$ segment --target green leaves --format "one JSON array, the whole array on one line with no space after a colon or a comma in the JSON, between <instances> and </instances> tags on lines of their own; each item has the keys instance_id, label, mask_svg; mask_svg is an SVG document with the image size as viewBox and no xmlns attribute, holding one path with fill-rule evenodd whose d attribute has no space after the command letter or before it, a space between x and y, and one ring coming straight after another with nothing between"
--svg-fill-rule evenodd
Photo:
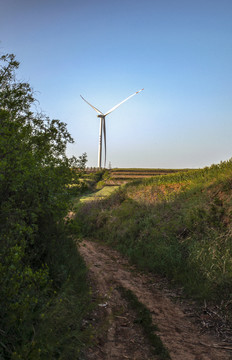
<instances>
[{"instance_id":1,"label":"green leaves","mask_svg":"<svg viewBox=\"0 0 232 360\"><path fill-rule=\"evenodd\" d=\"M29 353L35 348L36 330L41 320L40 314L48 312L50 302L54 295L54 286L56 290L65 284L69 267L70 253L74 251L72 246L64 250L64 243L60 244L62 239L69 241L64 221L69 205L70 194L67 186L77 180L76 173L72 169L76 164L76 158L68 159L65 152L67 143L72 143L73 139L66 128L66 124L58 120L51 120L46 116L32 112L31 106L35 101L32 89L28 83L17 81L15 72L19 65L12 54L0 57L0 306L1 310L0 317L1 326L0 339L0 358L8 359L15 358L30 358ZM60 247L60 259L63 263L56 261L56 257L51 252L57 251ZM39 351L35 358L41 359ZM26 348L25 352L21 352L21 348Z\"/></svg>"}]
</instances>

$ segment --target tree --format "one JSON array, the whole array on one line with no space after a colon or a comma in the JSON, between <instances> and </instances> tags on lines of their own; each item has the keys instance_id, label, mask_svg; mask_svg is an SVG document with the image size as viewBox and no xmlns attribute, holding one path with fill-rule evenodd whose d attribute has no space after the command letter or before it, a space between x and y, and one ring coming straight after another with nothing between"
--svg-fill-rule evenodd
<instances>
[{"instance_id":1,"label":"tree","mask_svg":"<svg viewBox=\"0 0 232 360\"><path fill-rule=\"evenodd\" d=\"M88 161L87 158L87 154L86 152L84 153L80 156L79 157L77 160L77 165L80 171L83 172L85 170L87 161Z\"/></svg>"},{"instance_id":2,"label":"tree","mask_svg":"<svg viewBox=\"0 0 232 360\"><path fill-rule=\"evenodd\" d=\"M76 158L69 159L65 153L67 143L72 143L73 139L67 130L66 125L58 120L52 120L41 114L33 114L32 107L35 101L32 89L29 84L17 81L15 72L19 65L13 54L0 57L0 205L0 321L1 325L0 338L0 358L6 359L19 358L17 354L26 354L32 350L33 346L32 341L42 310L49 306L51 296L53 292L52 288L58 286L61 278L60 271L55 271L55 261L53 251L59 246L58 242L60 238L59 233L64 227L64 217L67 213L69 196L68 185L75 178L76 174L72 169L77 165ZM83 154L82 165L86 158Z\"/></svg>"}]
</instances>

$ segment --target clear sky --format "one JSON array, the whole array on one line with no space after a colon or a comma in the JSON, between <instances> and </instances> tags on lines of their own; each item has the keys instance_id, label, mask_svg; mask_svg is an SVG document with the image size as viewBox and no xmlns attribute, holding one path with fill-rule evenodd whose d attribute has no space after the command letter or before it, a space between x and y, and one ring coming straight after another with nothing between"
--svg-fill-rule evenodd
<instances>
[{"instance_id":1,"label":"clear sky","mask_svg":"<svg viewBox=\"0 0 232 360\"><path fill-rule=\"evenodd\" d=\"M68 147L68 155L80 155L87 151L89 166L97 166L99 122L95 112L80 98L80 94L104 113L131 94L144 87L144 90L117 109L106 118L107 130L107 166L111 161L112 167L190 168L205 166L232 158L232 0L61 0L0 0L0 53L14 53L21 64L19 74L21 79L30 83L34 89L41 109L51 118L57 118L68 124L68 128L75 140L75 144Z\"/></svg>"}]
</instances>

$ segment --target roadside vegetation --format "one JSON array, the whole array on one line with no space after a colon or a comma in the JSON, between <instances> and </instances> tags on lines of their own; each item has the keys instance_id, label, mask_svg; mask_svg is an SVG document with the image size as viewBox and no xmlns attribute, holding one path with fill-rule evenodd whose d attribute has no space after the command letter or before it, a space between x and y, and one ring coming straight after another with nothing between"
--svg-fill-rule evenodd
<instances>
[{"instance_id":1,"label":"roadside vegetation","mask_svg":"<svg viewBox=\"0 0 232 360\"><path fill-rule=\"evenodd\" d=\"M88 201L98 200L102 200L108 197L117 189L118 189L118 186L106 186L101 189L95 192L88 194L85 195L80 197L79 202L82 203Z\"/></svg>"},{"instance_id":2,"label":"roadside vegetation","mask_svg":"<svg viewBox=\"0 0 232 360\"><path fill-rule=\"evenodd\" d=\"M76 212L79 206L84 202L96 200L102 200L110 196L115 190L120 187L115 185L106 186L106 182L110 177L109 170L103 169L91 172L86 170L80 171L78 167L73 170L79 175L79 183L73 186L73 185L69 186L70 191L72 191L72 212Z\"/></svg>"},{"instance_id":3,"label":"roadside vegetation","mask_svg":"<svg viewBox=\"0 0 232 360\"><path fill-rule=\"evenodd\" d=\"M141 269L161 274L182 285L186 293L192 297L201 300L205 299L220 303L222 300L226 310L230 310L232 293L232 233L232 160L202 169L186 171L134 181L127 184L106 200L85 203L79 209L76 220L81 230L80 235L104 241L120 251Z\"/></svg>"},{"instance_id":4,"label":"roadside vegetation","mask_svg":"<svg viewBox=\"0 0 232 360\"><path fill-rule=\"evenodd\" d=\"M121 286L118 289L123 297L126 299L130 308L136 312L136 318L135 322L141 325L144 333L148 340L152 348L153 353L157 356L158 359L162 360L167 359L171 359L168 351L163 344L159 336L155 332L159 330L157 326L152 324L152 318L150 312L145 305L140 302L136 296L132 291Z\"/></svg>"},{"instance_id":5,"label":"roadside vegetation","mask_svg":"<svg viewBox=\"0 0 232 360\"><path fill-rule=\"evenodd\" d=\"M41 114L35 114L32 110L35 103L33 92L29 84L17 81L15 72L19 65L13 54L0 57L0 245L0 359L25 360L78 359L84 346L89 341L89 328L83 328L83 318L90 309L90 296L86 278L87 270L84 262L78 253L72 237L72 228L66 216L68 212L72 196L81 190L80 177L81 167L77 172L75 168L84 163L86 158L70 159L65 155L66 144L73 141L64 124L58 120L52 120Z\"/></svg>"}]
</instances>

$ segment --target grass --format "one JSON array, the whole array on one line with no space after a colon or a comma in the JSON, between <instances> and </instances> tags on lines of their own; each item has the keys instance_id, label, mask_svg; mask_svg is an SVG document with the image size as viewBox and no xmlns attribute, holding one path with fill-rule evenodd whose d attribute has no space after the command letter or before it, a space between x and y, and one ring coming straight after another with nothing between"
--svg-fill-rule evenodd
<instances>
[{"instance_id":1,"label":"grass","mask_svg":"<svg viewBox=\"0 0 232 360\"><path fill-rule=\"evenodd\" d=\"M130 290L120 286L119 288L118 288L121 294L127 301L131 309L135 311L136 315L136 318L135 322L141 325L143 329L144 333L148 340L152 348L154 355L157 355L160 360L171 359L168 351L157 334L155 334L155 331L158 331L158 327L152 324L152 319L151 315L149 311L138 299L134 293Z\"/></svg>"},{"instance_id":2,"label":"grass","mask_svg":"<svg viewBox=\"0 0 232 360\"><path fill-rule=\"evenodd\" d=\"M2 320L1 324L5 331L1 331L0 348L0 359L9 360L50 360L57 359L61 360L78 359L82 358L82 351L87 347L90 342L91 336L91 329L83 326L83 320L92 309L92 305L89 286L87 276L87 268L77 249L76 245L72 239L66 235L60 226L52 230L50 241L47 247L46 258L43 259L47 267L50 280L49 285L44 281L44 294L39 293L39 288L41 280L39 277L34 285L38 291L31 294L32 284L28 283L24 287L27 294L21 306L15 295L10 298L12 311L18 306L20 311L17 312L18 317L14 319L15 310L8 316L1 314ZM12 320L17 322L17 328L12 332ZM33 308L29 305L35 302ZM1 304L4 300L5 299L1 299Z\"/></svg>"},{"instance_id":3,"label":"grass","mask_svg":"<svg viewBox=\"0 0 232 360\"><path fill-rule=\"evenodd\" d=\"M93 193L82 196L79 201L82 203L84 202L98 200L102 200L106 198L112 194L117 188L118 190L118 186L104 186L103 188Z\"/></svg>"},{"instance_id":4,"label":"grass","mask_svg":"<svg viewBox=\"0 0 232 360\"><path fill-rule=\"evenodd\" d=\"M82 235L105 241L124 254L141 269L162 274L182 285L186 293L199 300L205 299L215 301L230 301L232 296L232 203L232 160L199 170L191 170L134 181L125 185L107 199L84 204L79 208L76 221L81 228Z\"/></svg>"},{"instance_id":5,"label":"grass","mask_svg":"<svg viewBox=\"0 0 232 360\"><path fill-rule=\"evenodd\" d=\"M57 359L63 360L74 359L81 359L82 351L89 345L91 337L91 329L83 326L83 321L92 309L89 287L87 277L87 270L86 265L73 244L64 244L62 252L64 253L64 247L69 248L66 253L69 263L68 267L63 255L59 257L59 251L55 251L53 256L58 258L54 262L62 261L59 267L60 274L57 274L60 284L55 285L54 295L49 307L45 309L41 316L41 322L34 337L32 346L28 355L22 358L29 359L38 359L42 360Z\"/></svg>"}]
</instances>

